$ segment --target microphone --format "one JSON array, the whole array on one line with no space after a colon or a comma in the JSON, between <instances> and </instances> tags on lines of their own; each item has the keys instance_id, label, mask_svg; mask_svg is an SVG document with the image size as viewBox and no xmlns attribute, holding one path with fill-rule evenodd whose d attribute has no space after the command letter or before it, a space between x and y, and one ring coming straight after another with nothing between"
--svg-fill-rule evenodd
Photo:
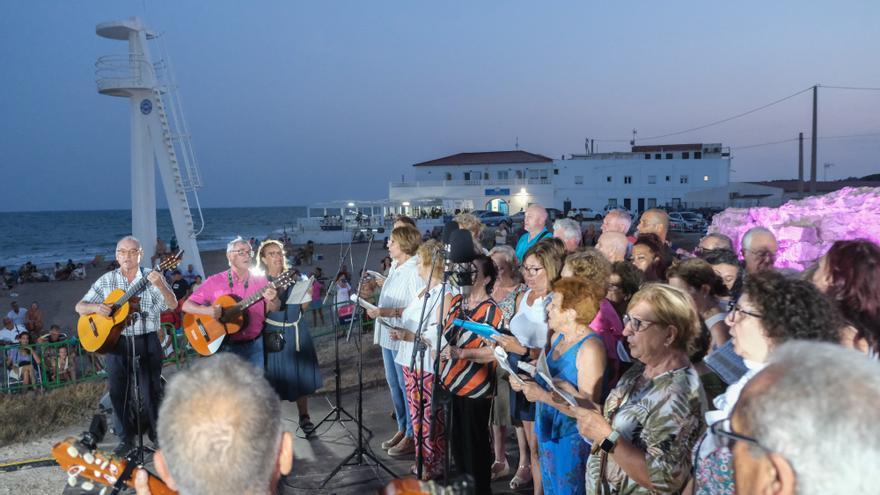
<instances>
[{"instance_id":1,"label":"microphone","mask_svg":"<svg viewBox=\"0 0 880 495\"><path fill-rule=\"evenodd\" d=\"M469 231L459 229L450 234L449 245L450 247L447 259L447 264L451 282L460 289L463 297L467 297L473 284L473 272L471 262L475 259L476 255L472 236Z\"/></svg>"}]
</instances>

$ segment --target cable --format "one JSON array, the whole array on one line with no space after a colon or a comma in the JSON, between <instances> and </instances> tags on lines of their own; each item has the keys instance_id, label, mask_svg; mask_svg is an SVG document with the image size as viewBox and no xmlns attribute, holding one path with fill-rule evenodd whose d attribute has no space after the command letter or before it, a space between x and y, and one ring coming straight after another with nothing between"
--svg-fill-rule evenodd
<instances>
[{"instance_id":1,"label":"cable","mask_svg":"<svg viewBox=\"0 0 880 495\"><path fill-rule=\"evenodd\" d=\"M792 138L783 140L771 142L740 146L731 146L731 150L738 150L754 148L798 141L799 138ZM880 136L880 132L876 133L830 136L821 136L816 139L820 140L833 139L842 139L864 137L875 137Z\"/></svg>"},{"instance_id":2,"label":"cable","mask_svg":"<svg viewBox=\"0 0 880 495\"><path fill-rule=\"evenodd\" d=\"M732 116L706 124L683 130L654 136L642 137L636 138L641 141L659 139L682 134L702 129L723 123L754 113L790 99L813 89L813 85L797 92L782 98L778 99L766 104ZM593 141L606 142L628 142L631 140L625 139L596 139Z\"/></svg>"},{"instance_id":3,"label":"cable","mask_svg":"<svg viewBox=\"0 0 880 495\"><path fill-rule=\"evenodd\" d=\"M829 89L852 90L859 90L876 91L880 91L880 88L876 87L863 87L841 86L831 86L819 85L818 87L825 89Z\"/></svg>"}]
</instances>

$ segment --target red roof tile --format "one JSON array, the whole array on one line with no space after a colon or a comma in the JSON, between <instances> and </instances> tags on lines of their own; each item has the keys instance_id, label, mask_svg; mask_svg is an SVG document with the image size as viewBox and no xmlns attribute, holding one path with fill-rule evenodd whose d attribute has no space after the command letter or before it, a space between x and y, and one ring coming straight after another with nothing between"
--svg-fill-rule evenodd
<instances>
[{"instance_id":1,"label":"red roof tile","mask_svg":"<svg viewBox=\"0 0 880 495\"><path fill-rule=\"evenodd\" d=\"M552 159L545 156L524 151L514 150L516 151L503 151L460 153L433 160L417 163L412 166L466 165L480 165L503 164L526 163L552 163Z\"/></svg>"}]
</instances>

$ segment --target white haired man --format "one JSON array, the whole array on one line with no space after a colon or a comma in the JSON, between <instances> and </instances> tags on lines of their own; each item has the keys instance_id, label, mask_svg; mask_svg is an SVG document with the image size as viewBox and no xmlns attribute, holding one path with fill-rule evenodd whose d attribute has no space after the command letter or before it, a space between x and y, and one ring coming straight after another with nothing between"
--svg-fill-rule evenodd
<instances>
[{"instance_id":1,"label":"white haired man","mask_svg":"<svg viewBox=\"0 0 880 495\"><path fill-rule=\"evenodd\" d=\"M625 235L628 233L632 223L632 219L629 213L623 210L615 209L611 210L605 215L601 228L602 233L611 232L618 232Z\"/></svg>"},{"instance_id":2,"label":"white haired man","mask_svg":"<svg viewBox=\"0 0 880 495\"><path fill-rule=\"evenodd\" d=\"M835 344L793 341L779 347L772 355L767 366L745 386L729 420L718 422L712 428L718 437L723 438L732 451L737 494L766 494L823 495L877 493L876 479L871 475L880 461L880 432L874 419L880 407L880 365L868 357Z\"/></svg>"},{"instance_id":3,"label":"white haired man","mask_svg":"<svg viewBox=\"0 0 880 495\"><path fill-rule=\"evenodd\" d=\"M619 261L625 261L626 256L629 246L629 242L626 236L619 232L613 231L609 231L600 235L596 245L596 249L603 254L606 259L612 263Z\"/></svg>"},{"instance_id":4,"label":"white haired man","mask_svg":"<svg viewBox=\"0 0 880 495\"><path fill-rule=\"evenodd\" d=\"M228 270L210 276L201 284L183 304L182 311L186 313L207 315L217 320L222 314L222 306L212 304L219 296L231 294L244 299L260 291L267 286L268 281L264 275L251 273L253 251L249 242L240 236L227 244L226 254L229 266ZM263 368L264 359L261 333L267 311L277 311L281 306L275 289L267 288L264 293L261 300L247 308L247 324L239 331L226 340L221 349L237 354L258 368Z\"/></svg>"},{"instance_id":5,"label":"white haired man","mask_svg":"<svg viewBox=\"0 0 880 495\"><path fill-rule=\"evenodd\" d=\"M200 360L192 368L175 374L169 382L166 395L159 413L159 436L161 449L156 452L153 459L157 474L172 489L183 495L202 495L275 494L280 477L291 473L293 458L293 437L282 427L281 402L274 390L257 370L240 358L229 353L223 353L211 359ZM146 472L140 469L135 476L137 495L149 495Z\"/></svg>"},{"instance_id":6,"label":"white haired man","mask_svg":"<svg viewBox=\"0 0 880 495\"><path fill-rule=\"evenodd\" d=\"M524 217L524 228L526 232L521 236L517 243L516 248L517 259L522 262L525 254L529 249L542 239L551 237L551 233L546 228L546 223L548 216L547 210L542 205L534 204L527 208Z\"/></svg>"},{"instance_id":7,"label":"white haired man","mask_svg":"<svg viewBox=\"0 0 880 495\"><path fill-rule=\"evenodd\" d=\"M743 235L741 243L741 250L747 274L754 274L763 271L773 269L777 255L778 249L778 244L774 235L770 230L763 227L753 227Z\"/></svg>"},{"instance_id":8,"label":"white haired man","mask_svg":"<svg viewBox=\"0 0 880 495\"><path fill-rule=\"evenodd\" d=\"M555 220L553 227L553 237L560 239L563 243L567 254L573 253L579 248L582 236L580 226L577 221L567 218Z\"/></svg>"},{"instance_id":9,"label":"white haired man","mask_svg":"<svg viewBox=\"0 0 880 495\"><path fill-rule=\"evenodd\" d=\"M113 308L103 302L114 289L127 291L144 277L151 283L139 294L139 311L133 311L126 321L124 330L115 347L106 354L105 362L108 373L108 386L115 417L115 424L120 427L120 442L114 452L118 455L125 455L133 447L136 428L130 423L128 412L133 405L133 399L128 392L132 354L139 356L138 386L148 425L148 437L155 442L157 411L161 396L161 371L164 354L157 336L161 312L177 306L177 299L160 272L139 267L143 254L140 241L132 236L125 236L117 242L115 253L119 268L102 275L75 306L75 311L81 315L96 314L108 316Z\"/></svg>"}]
</instances>

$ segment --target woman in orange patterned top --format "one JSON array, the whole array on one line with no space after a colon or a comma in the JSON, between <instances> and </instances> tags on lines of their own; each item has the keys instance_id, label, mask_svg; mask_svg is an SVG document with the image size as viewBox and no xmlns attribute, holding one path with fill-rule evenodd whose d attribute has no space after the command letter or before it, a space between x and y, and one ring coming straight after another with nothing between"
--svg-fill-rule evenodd
<instances>
[{"instance_id":1,"label":"woman in orange patterned top","mask_svg":"<svg viewBox=\"0 0 880 495\"><path fill-rule=\"evenodd\" d=\"M451 324L455 318L483 323L499 328L502 322L502 312L490 295L497 277L497 269L489 256L480 255L472 262L475 270L472 290L468 297L456 296L452 299L451 308L446 320L445 335L448 344L442 356L445 360L441 374L444 387L451 394L451 409L450 434L452 455L460 471L471 475L475 479L475 493L490 493L491 474L490 469L491 452L489 423L492 399L495 391L495 361L492 347L475 333Z\"/></svg>"}]
</instances>

